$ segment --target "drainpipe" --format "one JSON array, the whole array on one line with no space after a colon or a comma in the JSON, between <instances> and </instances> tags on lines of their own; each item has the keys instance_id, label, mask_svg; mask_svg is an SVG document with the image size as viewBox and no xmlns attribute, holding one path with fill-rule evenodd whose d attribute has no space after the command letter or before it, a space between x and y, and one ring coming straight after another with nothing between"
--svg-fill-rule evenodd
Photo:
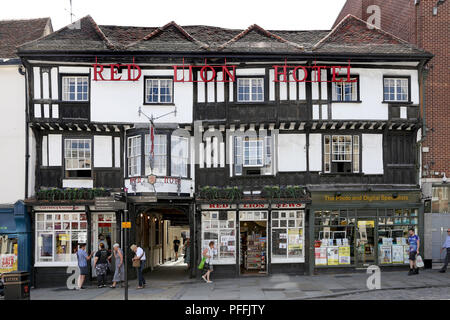
<instances>
[{"instance_id":1,"label":"drainpipe","mask_svg":"<svg viewBox=\"0 0 450 320\"><path fill-rule=\"evenodd\" d=\"M29 173L29 157L30 159L29 150L29 140L28 127L29 123L28 104L28 75L27 70L25 67L25 63L22 64L24 65L20 66L19 65L19 70L18 70L20 74L25 76L25 120L26 118L25 125L25 188L24 199L28 199L28 187L29 181L28 177ZM24 67L24 70L21 68Z\"/></svg>"},{"instance_id":2,"label":"drainpipe","mask_svg":"<svg viewBox=\"0 0 450 320\"><path fill-rule=\"evenodd\" d=\"M426 81L428 76L429 70L429 66L427 65L428 61L422 62L419 68L419 77L420 81L419 85L419 89L422 93L420 101L422 105L422 130L421 139L415 144L417 145L418 159L420 159L420 163L421 167L419 171L417 180L420 186L421 184L421 177L423 157L422 156L422 144L427 135L426 118Z\"/></svg>"}]
</instances>

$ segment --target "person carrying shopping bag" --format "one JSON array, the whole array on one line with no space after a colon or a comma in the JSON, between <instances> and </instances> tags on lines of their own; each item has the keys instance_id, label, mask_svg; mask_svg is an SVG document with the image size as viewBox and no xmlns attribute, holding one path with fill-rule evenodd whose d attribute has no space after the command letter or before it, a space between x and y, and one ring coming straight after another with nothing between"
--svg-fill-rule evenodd
<instances>
[{"instance_id":1,"label":"person carrying shopping bag","mask_svg":"<svg viewBox=\"0 0 450 320\"><path fill-rule=\"evenodd\" d=\"M202 276L203 280L208 283L212 283L212 281L210 281L210 275L213 270L213 267L212 262L215 252L214 245L214 241L210 241L208 248L205 248L203 252L203 257L206 258L204 265L204 270L206 270L206 273Z\"/></svg>"}]
</instances>

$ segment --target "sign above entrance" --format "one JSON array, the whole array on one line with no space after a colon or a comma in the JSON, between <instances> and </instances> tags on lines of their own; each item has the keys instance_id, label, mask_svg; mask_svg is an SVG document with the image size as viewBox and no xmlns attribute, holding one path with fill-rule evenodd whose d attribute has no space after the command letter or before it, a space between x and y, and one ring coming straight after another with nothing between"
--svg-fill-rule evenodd
<instances>
[{"instance_id":1,"label":"sign above entrance","mask_svg":"<svg viewBox=\"0 0 450 320\"><path fill-rule=\"evenodd\" d=\"M276 203L278 204L273 204L272 203L271 208L276 209L296 209L305 208L305 204L301 203Z\"/></svg>"},{"instance_id":2,"label":"sign above entrance","mask_svg":"<svg viewBox=\"0 0 450 320\"><path fill-rule=\"evenodd\" d=\"M247 204L239 204L239 208L242 209L264 209L269 208L269 205L267 204L261 204L249 203Z\"/></svg>"},{"instance_id":3,"label":"sign above entrance","mask_svg":"<svg viewBox=\"0 0 450 320\"><path fill-rule=\"evenodd\" d=\"M60 206L56 205L58 206L35 206L32 208L36 211L83 211L85 210L85 206L80 206L68 205Z\"/></svg>"},{"instance_id":4,"label":"sign above entrance","mask_svg":"<svg viewBox=\"0 0 450 320\"><path fill-rule=\"evenodd\" d=\"M420 202L420 192L401 192L393 191L391 192L343 192L341 193L337 192L333 193L327 192L320 192L312 193L311 197L314 204L319 203L338 204L343 203L392 203L401 202L416 203Z\"/></svg>"},{"instance_id":5,"label":"sign above entrance","mask_svg":"<svg viewBox=\"0 0 450 320\"><path fill-rule=\"evenodd\" d=\"M206 210L229 209L236 209L236 205L234 204L202 204L201 207L202 210Z\"/></svg>"}]
</instances>

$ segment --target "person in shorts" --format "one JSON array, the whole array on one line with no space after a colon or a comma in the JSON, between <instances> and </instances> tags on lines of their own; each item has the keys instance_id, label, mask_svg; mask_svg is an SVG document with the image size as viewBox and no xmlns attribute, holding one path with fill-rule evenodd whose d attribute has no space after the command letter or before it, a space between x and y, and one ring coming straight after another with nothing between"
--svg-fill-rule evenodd
<instances>
[{"instance_id":1,"label":"person in shorts","mask_svg":"<svg viewBox=\"0 0 450 320\"><path fill-rule=\"evenodd\" d=\"M210 275L213 270L213 268L212 261L215 253L214 242L215 241L210 241L208 248L205 248L203 252L203 257L206 257L205 265L204 266L204 270L206 270L206 273L202 276L203 280L208 283L212 283L212 281L210 281Z\"/></svg>"},{"instance_id":2,"label":"person in shorts","mask_svg":"<svg viewBox=\"0 0 450 320\"><path fill-rule=\"evenodd\" d=\"M89 270L88 269L88 265L87 260L88 262L91 258L92 257L92 253L88 256L85 249L86 248L86 244L81 244L79 248L76 253L77 254L78 266L80 270L80 273L78 281L78 289L85 289L83 286L85 279L88 274Z\"/></svg>"},{"instance_id":3,"label":"person in shorts","mask_svg":"<svg viewBox=\"0 0 450 320\"><path fill-rule=\"evenodd\" d=\"M175 261L179 260L178 259L178 252L180 244L180 240L175 236L175 239L173 241L173 249L175 253Z\"/></svg>"},{"instance_id":4,"label":"person in shorts","mask_svg":"<svg viewBox=\"0 0 450 320\"><path fill-rule=\"evenodd\" d=\"M408 242L409 244L409 255L410 269L408 275L418 274L420 272L419 271L416 264L416 258L419 253L420 244L420 240L418 236L415 233L414 229L410 227L409 232Z\"/></svg>"}]
</instances>

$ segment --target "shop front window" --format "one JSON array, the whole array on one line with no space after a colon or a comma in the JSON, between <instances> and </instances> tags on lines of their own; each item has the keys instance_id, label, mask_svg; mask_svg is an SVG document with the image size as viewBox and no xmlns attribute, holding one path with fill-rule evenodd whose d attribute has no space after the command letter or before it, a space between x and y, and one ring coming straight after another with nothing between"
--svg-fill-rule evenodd
<instances>
[{"instance_id":1,"label":"shop front window","mask_svg":"<svg viewBox=\"0 0 450 320\"><path fill-rule=\"evenodd\" d=\"M354 254L355 219L353 210L323 210L321 211L315 211L315 225L314 229L315 235L315 240L314 244L315 250L315 266L327 265L329 266L338 265L347 265L354 264L355 259Z\"/></svg>"},{"instance_id":2,"label":"shop front window","mask_svg":"<svg viewBox=\"0 0 450 320\"><path fill-rule=\"evenodd\" d=\"M272 214L271 224L272 228L272 263L282 262L304 262L304 211L273 211Z\"/></svg>"},{"instance_id":3,"label":"shop front window","mask_svg":"<svg viewBox=\"0 0 450 320\"><path fill-rule=\"evenodd\" d=\"M202 251L206 248L208 248L210 242L214 240L216 252L213 258L213 263L220 264L236 264L236 211L206 211L202 213Z\"/></svg>"},{"instance_id":4,"label":"shop front window","mask_svg":"<svg viewBox=\"0 0 450 320\"><path fill-rule=\"evenodd\" d=\"M37 213L36 218L36 262L76 262L76 257L75 253L80 243L86 243L87 237L87 225L85 213Z\"/></svg>"},{"instance_id":5,"label":"shop front window","mask_svg":"<svg viewBox=\"0 0 450 320\"><path fill-rule=\"evenodd\" d=\"M8 235L0 236L0 274L9 272L18 270L17 263L18 265L18 245L17 238L8 237Z\"/></svg>"},{"instance_id":6,"label":"shop front window","mask_svg":"<svg viewBox=\"0 0 450 320\"><path fill-rule=\"evenodd\" d=\"M414 228L416 235L418 232L418 209L389 209L385 210L379 210L378 221L378 260L379 264L409 264L409 245L407 240L409 236L408 232L409 228Z\"/></svg>"}]
</instances>

